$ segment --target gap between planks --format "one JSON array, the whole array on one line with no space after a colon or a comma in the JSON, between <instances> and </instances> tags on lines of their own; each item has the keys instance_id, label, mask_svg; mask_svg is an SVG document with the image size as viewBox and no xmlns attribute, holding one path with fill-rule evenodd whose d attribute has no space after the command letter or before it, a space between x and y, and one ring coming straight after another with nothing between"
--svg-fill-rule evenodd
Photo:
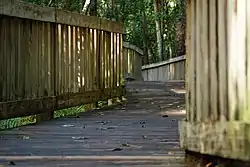
<instances>
[{"instance_id":1,"label":"gap between planks","mask_svg":"<svg viewBox=\"0 0 250 167\"><path fill-rule=\"evenodd\" d=\"M184 160L184 157L178 156L0 156L0 160L12 161L16 161L35 160L54 160L52 161L59 160L64 160L79 161L77 160L94 161L117 161L121 160L125 161L134 160L140 161L138 160Z\"/></svg>"}]
</instances>

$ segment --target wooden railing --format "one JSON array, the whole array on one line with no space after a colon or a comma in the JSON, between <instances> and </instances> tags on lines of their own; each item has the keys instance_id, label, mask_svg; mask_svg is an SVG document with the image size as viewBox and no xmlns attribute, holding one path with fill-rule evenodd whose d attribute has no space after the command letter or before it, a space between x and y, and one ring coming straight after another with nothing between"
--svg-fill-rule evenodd
<instances>
[{"instance_id":1,"label":"wooden railing","mask_svg":"<svg viewBox=\"0 0 250 167\"><path fill-rule=\"evenodd\" d=\"M124 93L124 88L121 84L125 73L133 60L129 60L122 53L123 44L122 40L123 32L123 24L105 20L96 17L84 16L76 13L72 13L52 8L46 8L28 4L13 0L1 0L0 3L0 99L0 119L5 119L43 113L48 113L48 118L55 110L109 99L122 96Z\"/></svg>"},{"instance_id":2,"label":"wooden railing","mask_svg":"<svg viewBox=\"0 0 250 167\"><path fill-rule=\"evenodd\" d=\"M147 65L142 66L142 72L143 80L146 81L160 81L179 80L185 80L185 56L180 56L178 57L172 58L166 61L164 61Z\"/></svg>"},{"instance_id":3,"label":"wooden railing","mask_svg":"<svg viewBox=\"0 0 250 167\"><path fill-rule=\"evenodd\" d=\"M180 122L180 134L181 146L186 150L210 155L239 160L250 161L250 137L249 133L250 123L250 44L250 37L249 33L250 27L250 0L233 1L227 0L187 0L187 7L187 71L186 84L187 94L186 105L187 111L186 120Z\"/></svg>"},{"instance_id":4,"label":"wooden railing","mask_svg":"<svg viewBox=\"0 0 250 167\"><path fill-rule=\"evenodd\" d=\"M127 62L126 66L124 67L126 72L130 74L131 74L131 76L137 80L142 80L142 70L141 72L142 66L142 61L143 51L134 45L127 43L128 42L123 42L123 53L125 60L125 62Z\"/></svg>"}]
</instances>

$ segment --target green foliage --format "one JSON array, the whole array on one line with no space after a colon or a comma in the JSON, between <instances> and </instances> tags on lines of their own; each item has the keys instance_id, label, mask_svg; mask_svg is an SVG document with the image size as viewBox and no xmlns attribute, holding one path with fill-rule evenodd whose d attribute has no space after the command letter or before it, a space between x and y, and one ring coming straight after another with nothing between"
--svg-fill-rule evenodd
<instances>
[{"instance_id":1,"label":"green foliage","mask_svg":"<svg viewBox=\"0 0 250 167\"><path fill-rule=\"evenodd\" d=\"M185 54L185 18L186 0L158 0L162 3L158 6L160 6L159 13L155 14L154 9L154 0L97 0L98 4L98 16L107 19L119 21L124 23L125 27L126 33L124 40L133 44L143 49L143 42L142 11L145 11L147 22L147 26L148 30L146 35L148 40L148 46L151 57L150 58L150 62L154 62L158 61L157 52L157 46L156 31L155 20L161 20L162 25L163 51L165 60L171 57L179 56ZM84 13L83 8L86 0L22 0L24 1L43 6L49 6L80 13Z\"/></svg>"},{"instance_id":2,"label":"green foliage","mask_svg":"<svg viewBox=\"0 0 250 167\"><path fill-rule=\"evenodd\" d=\"M60 110L55 111L54 114L54 118L58 118L68 116L76 116L80 113L85 111L84 106L78 106L76 107L68 108Z\"/></svg>"},{"instance_id":3,"label":"green foliage","mask_svg":"<svg viewBox=\"0 0 250 167\"><path fill-rule=\"evenodd\" d=\"M124 40L129 42L143 49L143 40L142 36L143 32L142 21L142 11L145 11L146 16L147 20L147 25L148 31L146 35L148 40L148 45L150 53L153 57L150 57L150 62L156 62L158 57L157 56L157 44L156 33L155 20L161 20L162 24L162 33L164 49L164 59L168 59L169 57L173 57L181 55L185 53L185 14L186 2L182 0L162 0L162 5L160 5L160 12L156 14L154 11L154 0L115 0L116 5L111 9L109 1L101 1L99 11L102 17L106 17L108 19L124 22L126 30L126 36ZM177 31L177 24L181 25Z\"/></svg>"},{"instance_id":4,"label":"green foliage","mask_svg":"<svg viewBox=\"0 0 250 167\"><path fill-rule=\"evenodd\" d=\"M15 118L4 120L0 120L0 130L9 129L17 127L26 125L35 123L36 119L35 120L35 116L26 116L28 117L23 117Z\"/></svg>"},{"instance_id":5,"label":"green foliage","mask_svg":"<svg viewBox=\"0 0 250 167\"><path fill-rule=\"evenodd\" d=\"M0 130L4 130L18 127L22 126L36 123L36 116L34 115L31 116L23 117L14 118L5 120L0 120ZM65 109L59 110L58 110L54 112L54 118L58 118L66 116L76 116L80 113L85 111L84 106L79 106L75 107Z\"/></svg>"}]
</instances>

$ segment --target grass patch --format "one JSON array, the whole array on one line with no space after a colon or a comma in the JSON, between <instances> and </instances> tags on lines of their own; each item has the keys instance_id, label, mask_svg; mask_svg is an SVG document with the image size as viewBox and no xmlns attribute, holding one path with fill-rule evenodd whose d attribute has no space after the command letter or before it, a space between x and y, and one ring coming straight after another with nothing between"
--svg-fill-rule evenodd
<instances>
[{"instance_id":1,"label":"grass patch","mask_svg":"<svg viewBox=\"0 0 250 167\"><path fill-rule=\"evenodd\" d=\"M58 118L68 116L74 116L74 115L76 116L80 113L85 111L85 107L83 106L76 106L78 107L73 107L60 110L55 111L54 114L54 118Z\"/></svg>"},{"instance_id":2,"label":"grass patch","mask_svg":"<svg viewBox=\"0 0 250 167\"><path fill-rule=\"evenodd\" d=\"M27 125L32 124L34 124L36 121L36 117L35 115L31 115L33 116L20 117L3 120L0 120L0 130L3 130L10 129L18 127Z\"/></svg>"},{"instance_id":3,"label":"grass patch","mask_svg":"<svg viewBox=\"0 0 250 167\"><path fill-rule=\"evenodd\" d=\"M32 115L30 116L13 118L4 120L0 120L0 130L4 130L16 128L22 126L28 125L36 123L36 115ZM78 116L80 112L81 113L86 111L87 105L81 105L83 106L78 106L64 109L58 110L54 112L54 119L59 118L67 116ZM96 104L99 105L96 107L100 108L104 108L103 107L108 105L108 102L106 101L100 101Z\"/></svg>"},{"instance_id":4,"label":"grass patch","mask_svg":"<svg viewBox=\"0 0 250 167\"><path fill-rule=\"evenodd\" d=\"M4 120L0 120L0 130L12 129L18 127L32 124L36 123L36 115L30 115L32 116L21 117L13 118ZM80 113L85 111L84 106L79 106L75 107L65 109L59 110L58 110L54 112L54 118L58 118L67 116L71 116L76 115L76 116Z\"/></svg>"}]
</instances>

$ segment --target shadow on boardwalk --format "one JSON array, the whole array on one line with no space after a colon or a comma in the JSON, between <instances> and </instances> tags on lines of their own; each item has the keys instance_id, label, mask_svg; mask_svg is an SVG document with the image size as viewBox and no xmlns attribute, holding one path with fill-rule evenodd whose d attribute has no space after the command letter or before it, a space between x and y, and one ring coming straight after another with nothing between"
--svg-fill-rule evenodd
<instances>
[{"instance_id":1,"label":"shadow on boardwalk","mask_svg":"<svg viewBox=\"0 0 250 167\"><path fill-rule=\"evenodd\" d=\"M117 106L112 109L103 111L97 111L82 113L79 118L68 117L42 123L35 125L27 126L12 130L0 132L1 138L0 156L14 155L23 156L51 156L60 155L103 156L167 156L171 158L161 161L123 161L119 160L107 161L67 161L13 161L18 166L73 166L123 166L167 166L176 167L184 166L182 157L184 158L184 152L180 150L179 146L178 125L178 121L184 118L184 95L182 91L185 83L177 82L170 82L166 83L154 82L132 82L127 84L127 104ZM4 164L9 162L0 162Z\"/></svg>"}]
</instances>

